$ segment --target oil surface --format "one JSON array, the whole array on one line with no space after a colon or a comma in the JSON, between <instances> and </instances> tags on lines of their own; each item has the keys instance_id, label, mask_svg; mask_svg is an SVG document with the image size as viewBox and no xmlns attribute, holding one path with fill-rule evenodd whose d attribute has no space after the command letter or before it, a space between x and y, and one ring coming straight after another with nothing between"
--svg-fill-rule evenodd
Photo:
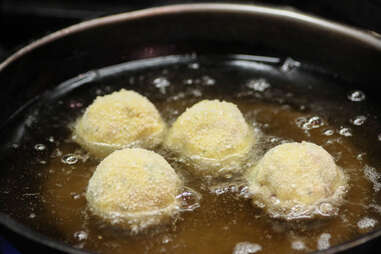
<instances>
[{"instance_id":1,"label":"oil surface","mask_svg":"<svg viewBox=\"0 0 381 254\"><path fill-rule=\"evenodd\" d=\"M378 135L381 131L376 109L362 91L346 87L331 78L312 74L299 63L292 60L257 59L175 56L160 59L144 60L107 68L88 73L62 84L55 90L43 95L40 101L20 114L9 126L9 140L2 165L11 169L0 179L0 210L29 225L34 229L77 248L99 253L300 253L323 249L353 239L364 233L377 229L381 218L381 203L377 195L381 187L381 159L376 153L381 147ZM155 105L169 125L188 107L203 99L219 99L235 103L243 114L247 122L255 128L259 139L256 154L257 159L270 148L283 142L296 141L309 141L324 147L348 176L350 187L339 212L339 216L309 220L287 221L270 218L261 208L253 206L247 195L247 184L241 179L226 179L222 181L210 181L193 177L187 173L187 168L159 147L155 151L162 154L185 180L185 185L202 195L199 203L170 224L135 235L112 227L93 217L87 210L85 194L88 181L99 162L89 155L71 140L71 125L97 96L110 93L122 88L134 90L149 98Z\"/></svg>"}]
</instances>

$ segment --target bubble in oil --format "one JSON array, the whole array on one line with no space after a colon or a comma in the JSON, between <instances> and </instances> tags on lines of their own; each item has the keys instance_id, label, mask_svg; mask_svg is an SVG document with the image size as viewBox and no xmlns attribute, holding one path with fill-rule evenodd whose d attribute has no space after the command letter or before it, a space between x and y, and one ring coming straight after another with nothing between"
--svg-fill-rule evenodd
<instances>
[{"instance_id":1,"label":"bubble in oil","mask_svg":"<svg viewBox=\"0 0 381 254\"><path fill-rule=\"evenodd\" d=\"M228 193L236 193L240 196L244 196L248 195L248 188L245 183L244 181L237 181L235 182L228 182L222 183L215 185L209 186L208 188L210 192L215 194L218 196Z\"/></svg>"},{"instance_id":2,"label":"bubble in oil","mask_svg":"<svg viewBox=\"0 0 381 254\"><path fill-rule=\"evenodd\" d=\"M272 196L270 198L270 202L274 205L278 205L280 203L280 199L276 198L278 197Z\"/></svg>"},{"instance_id":3,"label":"bubble in oil","mask_svg":"<svg viewBox=\"0 0 381 254\"><path fill-rule=\"evenodd\" d=\"M350 128L345 127L341 127L339 130L339 134L346 137L352 136L352 133Z\"/></svg>"},{"instance_id":4,"label":"bubble in oil","mask_svg":"<svg viewBox=\"0 0 381 254\"><path fill-rule=\"evenodd\" d=\"M376 169L367 165L364 168L364 173L365 175L368 179L373 185L373 188L375 192L377 192L381 190L381 185L380 181L381 175Z\"/></svg>"},{"instance_id":5,"label":"bubble in oil","mask_svg":"<svg viewBox=\"0 0 381 254\"><path fill-rule=\"evenodd\" d=\"M270 143L278 143L282 140L278 137L269 137L268 140Z\"/></svg>"},{"instance_id":6,"label":"bubble in oil","mask_svg":"<svg viewBox=\"0 0 381 254\"><path fill-rule=\"evenodd\" d=\"M295 121L297 126L305 130L309 130L317 128L319 128L322 126L324 126L324 123L322 119L318 116L313 116L311 117L298 117Z\"/></svg>"},{"instance_id":7,"label":"bubble in oil","mask_svg":"<svg viewBox=\"0 0 381 254\"><path fill-rule=\"evenodd\" d=\"M266 80L261 78L261 79L254 80L250 80L246 85L248 88L258 92L263 92L270 87L270 85Z\"/></svg>"},{"instance_id":8,"label":"bubble in oil","mask_svg":"<svg viewBox=\"0 0 381 254\"><path fill-rule=\"evenodd\" d=\"M363 218L357 222L357 225L359 229L367 229L372 228L377 224L377 220L373 219L374 218L365 217Z\"/></svg>"},{"instance_id":9,"label":"bubble in oil","mask_svg":"<svg viewBox=\"0 0 381 254\"><path fill-rule=\"evenodd\" d=\"M235 245L233 252L233 254L251 254L256 253L262 250L262 248L259 244L247 242L240 242Z\"/></svg>"},{"instance_id":10,"label":"bubble in oil","mask_svg":"<svg viewBox=\"0 0 381 254\"><path fill-rule=\"evenodd\" d=\"M202 91L199 90L199 89L195 89L191 91L191 94L195 97L201 97L202 95Z\"/></svg>"},{"instance_id":11,"label":"bubble in oil","mask_svg":"<svg viewBox=\"0 0 381 254\"><path fill-rule=\"evenodd\" d=\"M364 124L367 119L367 117L363 115L358 115L360 116L357 116L351 119L350 120L351 123L356 126L360 126Z\"/></svg>"},{"instance_id":12,"label":"bubble in oil","mask_svg":"<svg viewBox=\"0 0 381 254\"><path fill-rule=\"evenodd\" d=\"M181 92L177 94L168 98L168 100L175 101L181 100L181 99L185 98L186 94L183 92Z\"/></svg>"},{"instance_id":13,"label":"bubble in oil","mask_svg":"<svg viewBox=\"0 0 381 254\"><path fill-rule=\"evenodd\" d=\"M292 249L297 250L304 250L306 247L304 243L305 242L303 242L299 240L295 240L297 241L293 241L291 245L292 247Z\"/></svg>"},{"instance_id":14,"label":"bubble in oil","mask_svg":"<svg viewBox=\"0 0 381 254\"><path fill-rule=\"evenodd\" d=\"M304 206L300 204L295 204L297 205L293 205L290 210L286 215L287 219L299 219L308 218L311 216L308 214L308 210L306 210ZM280 215L281 214L277 211L273 211L272 213L273 217L279 217Z\"/></svg>"},{"instance_id":15,"label":"bubble in oil","mask_svg":"<svg viewBox=\"0 0 381 254\"><path fill-rule=\"evenodd\" d=\"M323 134L326 136L332 136L334 134L334 130L328 129L326 130L324 130Z\"/></svg>"},{"instance_id":16,"label":"bubble in oil","mask_svg":"<svg viewBox=\"0 0 381 254\"><path fill-rule=\"evenodd\" d=\"M248 186L244 186L240 189L239 196L246 198L250 198L251 196L250 191L249 193L249 188Z\"/></svg>"},{"instance_id":17,"label":"bubble in oil","mask_svg":"<svg viewBox=\"0 0 381 254\"><path fill-rule=\"evenodd\" d=\"M83 105L81 102L77 101L70 101L68 106L72 109L81 108Z\"/></svg>"},{"instance_id":18,"label":"bubble in oil","mask_svg":"<svg viewBox=\"0 0 381 254\"><path fill-rule=\"evenodd\" d=\"M160 93L165 94L166 94L166 88L170 86L170 82L164 77L158 77L153 80L153 85L154 83L155 87L159 89Z\"/></svg>"},{"instance_id":19,"label":"bubble in oil","mask_svg":"<svg viewBox=\"0 0 381 254\"><path fill-rule=\"evenodd\" d=\"M136 77L132 76L131 77L130 76L128 80L129 84L133 85L134 83L135 85L135 78Z\"/></svg>"},{"instance_id":20,"label":"bubble in oil","mask_svg":"<svg viewBox=\"0 0 381 254\"><path fill-rule=\"evenodd\" d=\"M79 159L78 156L79 155L73 154L67 154L63 156L62 157L61 162L65 164L72 165L77 163Z\"/></svg>"},{"instance_id":21,"label":"bubble in oil","mask_svg":"<svg viewBox=\"0 0 381 254\"><path fill-rule=\"evenodd\" d=\"M42 151L46 149L46 146L43 144L36 144L34 147L34 149L38 151Z\"/></svg>"},{"instance_id":22,"label":"bubble in oil","mask_svg":"<svg viewBox=\"0 0 381 254\"><path fill-rule=\"evenodd\" d=\"M88 233L84 231L78 231L73 234L73 235L76 240L81 241L87 240L88 236Z\"/></svg>"},{"instance_id":23,"label":"bubble in oil","mask_svg":"<svg viewBox=\"0 0 381 254\"><path fill-rule=\"evenodd\" d=\"M377 204L370 204L369 207L373 208L377 213L381 214L381 206Z\"/></svg>"},{"instance_id":24,"label":"bubble in oil","mask_svg":"<svg viewBox=\"0 0 381 254\"><path fill-rule=\"evenodd\" d=\"M331 216L337 213L338 212L337 208L332 205L332 204L327 202L323 202L317 207L317 211L320 215L325 216Z\"/></svg>"},{"instance_id":25,"label":"bubble in oil","mask_svg":"<svg viewBox=\"0 0 381 254\"><path fill-rule=\"evenodd\" d=\"M359 153L356 157L356 159L362 161L366 155L366 153Z\"/></svg>"},{"instance_id":26,"label":"bubble in oil","mask_svg":"<svg viewBox=\"0 0 381 254\"><path fill-rule=\"evenodd\" d=\"M206 75L202 77L200 81L202 85L207 86L211 86L215 85L216 82L217 81L209 76Z\"/></svg>"},{"instance_id":27,"label":"bubble in oil","mask_svg":"<svg viewBox=\"0 0 381 254\"><path fill-rule=\"evenodd\" d=\"M178 195L176 197L180 202L180 210L183 211L193 211L198 208L200 207L200 201L202 197L201 194L192 189L188 187L183 187L183 191Z\"/></svg>"},{"instance_id":28,"label":"bubble in oil","mask_svg":"<svg viewBox=\"0 0 381 254\"><path fill-rule=\"evenodd\" d=\"M330 246L330 244L331 234L327 233L322 233L319 238L318 241L317 245L317 249L320 250L328 249Z\"/></svg>"},{"instance_id":29,"label":"bubble in oil","mask_svg":"<svg viewBox=\"0 0 381 254\"><path fill-rule=\"evenodd\" d=\"M29 127L33 127L32 126L37 120L37 116L35 115L30 115L26 118L25 123L25 125Z\"/></svg>"},{"instance_id":30,"label":"bubble in oil","mask_svg":"<svg viewBox=\"0 0 381 254\"><path fill-rule=\"evenodd\" d=\"M95 93L97 96L101 96L103 93L104 92L100 89L96 89Z\"/></svg>"},{"instance_id":31,"label":"bubble in oil","mask_svg":"<svg viewBox=\"0 0 381 254\"><path fill-rule=\"evenodd\" d=\"M347 98L351 101L355 102L359 102L364 101L366 97L365 93L360 90L353 90L355 91L350 91L347 96Z\"/></svg>"},{"instance_id":32,"label":"bubble in oil","mask_svg":"<svg viewBox=\"0 0 381 254\"><path fill-rule=\"evenodd\" d=\"M190 79L186 79L182 82L186 85L192 85L194 83L193 79L192 79L188 78Z\"/></svg>"},{"instance_id":33,"label":"bubble in oil","mask_svg":"<svg viewBox=\"0 0 381 254\"><path fill-rule=\"evenodd\" d=\"M161 242L164 244L167 244L173 241L173 239L169 236L168 235L164 235L162 238Z\"/></svg>"},{"instance_id":34,"label":"bubble in oil","mask_svg":"<svg viewBox=\"0 0 381 254\"><path fill-rule=\"evenodd\" d=\"M199 69L200 68L200 64L198 63L192 63L188 65L188 68L191 69Z\"/></svg>"},{"instance_id":35,"label":"bubble in oil","mask_svg":"<svg viewBox=\"0 0 381 254\"><path fill-rule=\"evenodd\" d=\"M71 192L70 194L74 200L76 200L80 199L81 196L82 195L74 192Z\"/></svg>"},{"instance_id":36,"label":"bubble in oil","mask_svg":"<svg viewBox=\"0 0 381 254\"><path fill-rule=\"evenodd\" d=\"M381 141L381 133L380 134L379 133L377 137L379 141Z\"/></svg>"}]
</instances>

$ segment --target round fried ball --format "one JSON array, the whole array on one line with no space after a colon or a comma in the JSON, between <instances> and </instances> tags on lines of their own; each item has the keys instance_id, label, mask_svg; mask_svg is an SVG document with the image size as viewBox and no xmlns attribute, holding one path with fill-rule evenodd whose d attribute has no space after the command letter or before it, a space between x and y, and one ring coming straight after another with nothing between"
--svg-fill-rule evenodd
<instances>
[{"instance_id":1,"label":"round fried ball","mask_svg":"<svg viewBox=\"0 0 381 254\"><path fill-rule=\"evenodd\" d=\"M138 148L127 148L115 151L105 158L97 167L95 172L91 178L88 185L86 195L90 211L94 214L113 224L117 224L122 228L128 228L134 232L138 232L143 229L153 225L157 225L165 222L179 211L179 203L176 197L180 192L182 186L182 182L174 170L163 157L154 152Z\"/></svg>"},{"instance_id":2,"label":"round fried ball","mask_svg":"<svg viewBox=\"0 0 381 254\"><path fill-rule=\"evenodd\" d=\"M76 123L74 129L74 140L78 142L82 147L97 157L103 158L115 150L130 147L138 147L150 149L161 143L165 133L166 125L154 105L145 97L133 91L121 90L108 95L97 97L93 103L87 108L84 114Z\"/></svg>"},{"instance_id":3,"label":"round fried ball","mask_svg":"<svg viewBox=\"0 0 381 254\"><path fill-rule=\"evenodd\" d=\"M193 173L199 175L222 176L240 171L244 162L248 159L249 153L254 143L254 139L253 130L249 127L240 111L236 105L228 102L216 100L203 100L189 108L176 120L171 128L165 141L165 146L170 150L177 154L187 162L192 164Z\"/></svg>"},{"instance_id":4,"label":"round fried ball","mask_svg":"<svg viewBox=\"0 0 381 254\"><path fill-rule=\"evenodd\" d=\"M346 178L341 168L336 165L332 156L325 150L321 147L315 144L307 142L300 143L287 143L276 146L268 151L255 167L250 170L248 176L249 190L253 196L254 203L259 203L264 204L268 212L275 217L282 217L287 219L302 218L310 218L317 214L328 216L334 214L337 206L341 200L346 188Z\"/></svg>"}]
</instances>

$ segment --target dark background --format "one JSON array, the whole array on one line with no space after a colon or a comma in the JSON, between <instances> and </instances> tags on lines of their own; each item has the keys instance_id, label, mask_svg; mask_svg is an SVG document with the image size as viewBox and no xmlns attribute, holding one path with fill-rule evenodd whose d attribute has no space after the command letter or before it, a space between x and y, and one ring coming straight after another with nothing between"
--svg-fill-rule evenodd
<instances>
[{"instance_id":1,"label":"dark background","mask_svg":"<svg viewBox=\"0 0 381 254\"><path fill-rule=\"evenodd\" d=\"M115 13L139 9L152 6L157 6L167 4L201 2L224 2L257 3L261 4L283 6L295 9L351 25L374 31L381 33L381 0L321 0L317 1L295 0L239 1L223 1L167 0L116 0L112 1L102 0L0 0L0 61L19 48L42 36L62 28L82 21Z\"/></svg>"}]
</instances>

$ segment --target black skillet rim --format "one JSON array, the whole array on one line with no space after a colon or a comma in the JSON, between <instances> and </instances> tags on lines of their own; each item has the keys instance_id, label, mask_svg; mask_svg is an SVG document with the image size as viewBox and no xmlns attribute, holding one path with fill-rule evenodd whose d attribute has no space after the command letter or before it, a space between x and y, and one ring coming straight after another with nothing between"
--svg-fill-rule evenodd
<instances>
[{"instance_id":1,"label":"black skillet rim","mask_svg":"<svg viewBox=\"0 0 381 254\"><path fill-rule=\"evenodd\" d=\"M145 17L151 17L176 13L203 12L227 12L244 13L253 15L260 14L292 20L313 26L323 28L356 40L365 44L377 50L381 51L381 40L370 33L361 29L342 24L304 13L284 8L274 7L269 7L261 5L218 3L199 3L197 4L180 4L156 7L113 15L95 19L83 22L63 29L46 36L22 48L0 63L0 72L17 60L37 48L69 35L77 33L91 28L119 22L124 22ZM4 226L12 231L33 241L64 252L76 254L84 254L89 252L77 249L69 245L52 239L35 231L16 221L6 214L0 212L0 224ZM353 240L345 242L327 249L313 252L315 254L328 254L340 252L360 245L380 236L381 236L381 228L360 236Z\"/></svg>"}]
</instances>

